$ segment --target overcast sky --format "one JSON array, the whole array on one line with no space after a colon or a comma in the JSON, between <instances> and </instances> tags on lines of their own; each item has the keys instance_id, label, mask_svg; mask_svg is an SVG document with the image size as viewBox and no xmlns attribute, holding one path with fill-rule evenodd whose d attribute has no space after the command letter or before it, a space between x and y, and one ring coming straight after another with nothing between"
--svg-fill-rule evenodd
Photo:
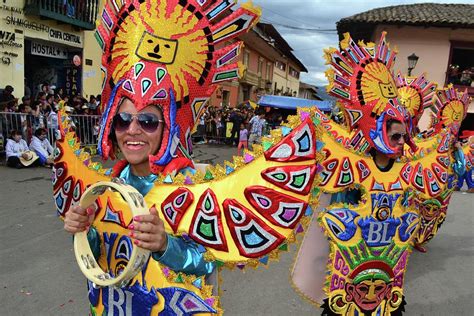
<instances>
[{"instance_id":1,"label":"overcast sky","mask_svg":"<svg viewBox=\"0 0 474 316\"><path fill-rule=\"evenodd\" d=\"M254 4L259 5L262 9L262 22L275 24L274 25L294 50L294 54L301 60L308 70L308 73L302 73L300 80L309 83L318 85L323 85L328 84L323 72L328 68L324 64L323 53L323 49L327 47L338 47L338 38L336 30L336 22L343 18L372 9L382 7L402 4L423 3L427 2L448 3L472 3L472 0L465 0L461 1L453 0L442 1L436 0L421 1L413 0L409 1L401 0L373 0L371 1L359 0L253 0ZM317 32L313 30L294 30L281 25L286 25L301 28L329 30L335 30Z\"/></svg>"}]
</instances>

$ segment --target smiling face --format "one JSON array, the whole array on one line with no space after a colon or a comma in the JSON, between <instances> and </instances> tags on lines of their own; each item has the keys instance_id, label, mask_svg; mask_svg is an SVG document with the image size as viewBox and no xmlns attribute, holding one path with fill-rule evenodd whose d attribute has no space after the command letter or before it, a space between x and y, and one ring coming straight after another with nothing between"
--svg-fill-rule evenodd
<instances>
[{"instance_id":1,"label":"smiling face","mask_svg":"<svg viewBox=\"0 0 474 316\"><path fill-rule=\"evenodd\" d=\"M177 40L173 40L159 37L148 32L144 31L136 52L137 56L149 61L162 63L163 64L172 64L174 61L176 56L178 43Z\"/></svg>"},{"instance_id":2,"label":"smiling face","mask_svg":"<svg viewBox=\"0 0 474 316\"><path fill-rule=\"evenodd\" d=\"M155 131L151 132L146 132L140 125L137 118L135 116L127 129L123 131L119 131L115 130L115 134L118 145L126 160L130 163L133 174L140 176L145 176L150 174L149 155L153 155L157 153L161 144L163 133L163 125L161 122ZM140 113L151 113L157 116L161 120L163 120L163 115L160 109L153 105L146 107L140 111L138 111L132 101L128 99L124 99L117 112L118 113L125 112L134 115Z\"/></svg>"}]
</instances>

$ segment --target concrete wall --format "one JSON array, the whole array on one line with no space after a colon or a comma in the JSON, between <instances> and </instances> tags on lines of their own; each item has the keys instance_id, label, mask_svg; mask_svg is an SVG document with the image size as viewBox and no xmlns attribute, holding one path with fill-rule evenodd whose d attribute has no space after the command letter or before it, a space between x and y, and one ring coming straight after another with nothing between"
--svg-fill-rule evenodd
<instances>
[{"instance_id":1,"label":"concrete wall","mask_svg":"<svg viewBox=\"0 0 474 316\"><path fill-rule=\"evenodd\" d=\"M96 95L101 94L101 87L102 81L100 68L101 62L102 51L94 36L95 31L84 31L84 60L89 59L93 61L91 66L86 65L83 61L83 93L84 97L89 98L90 95Z\"/></svg>"},{"instance_id":2,"label":"concrete wall","mask_svg":"<svg viewBox=\"0 0 474 316\"><path fill-rule=\"evenodd\" d=\"M450 41L459 41L474 42L474 29L461 29L439 28L429 27L429 28L409 26L405 26L401 27L389 25L379 25L374 35L377 41L382 31L387 31L387 39L390 43L392 48L395 44L399 51L394 69L403 73L407 73L408 64L407 57L414 52L419 58L416 68L412 71L412 75L419 75L426 71L429 79L436 82L440 85L444 85L446 72L447 70L450 51Z\"/></svg>"},{"instance_id":3,"label":"concrete wall","mask_svg":"<svg viewBox=\"0 0 474 316\"><path fill-rule=\"evenodd\" d=\"M428 80L430 80L438 83L438 88L442 88L445 83L446 72L448 67L451 43L449 41L455 41L474 42L474 29L456 29L446 28L405 26L379 25L374 33L373 41L378 41L382 31L387 31L387 39L393 49L395 45L398 49L398 54L394 68L395 74L399 70L405 75L408 70L408 62L407 57L413 53L420 57L415 68L412 72L412 76L417 76L426 71ZM422 131L428 126L431 112L426 110L419 124ZM470 111L474 111L474 100L470 105Z\"/></svg>"},{"instance_id":4,"label":"concrete wall","mask_svg":"<svg viewBox=\"0 0 474 316\"><path fill-rule=\"evenodd\" d=\"M280 94L286 93L288 88L290 92L296 92L296 95L298 95L300 82L299 78L292 77L289 73L289 66L293 67L295 69L299 69L291 63L286 63L286 67L285 72L274 66L273 77L273 90L276 82L276 88L282 90ZM273 94L277 94L275 90Z\"/></svg>"}]
</instances>

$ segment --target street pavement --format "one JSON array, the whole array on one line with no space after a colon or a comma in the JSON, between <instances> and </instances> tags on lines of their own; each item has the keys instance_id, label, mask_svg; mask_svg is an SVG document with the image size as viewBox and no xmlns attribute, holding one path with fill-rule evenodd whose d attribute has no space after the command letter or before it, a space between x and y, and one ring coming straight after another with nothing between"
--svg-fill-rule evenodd
<instances>
[{"instance_id":1,"label":"street pavement","mask_svg":"<svg viewBox=\"0 0 474 316\"><path fill-rule=\"evenodd\" d=\"M63 231L62 223L56 216L52 199L51 170L44 168L15 170L0 165L0 315L88 315L86 282L75 261L71 237ZM405 292L407 303L405 315L458 315L473 315L474 305L474 246L473 239L474 195L456 191L452 197L446 221L437 237L429 245L429 251L425 254L414 252L409 260L405 283ZM261 267L256 270L250 269L243 272L238 269L222 273L223 280L221 301L226 315L319 315L321 311L304 300L292 289L289 280L290 270L297 248L293 245L288 253L282 254L279 262L270 262L269 268ZM235 147L199 145L195 153L195 159L205 163L216 163L228 160L237 152Z\"/></svg>"}]
</instances>

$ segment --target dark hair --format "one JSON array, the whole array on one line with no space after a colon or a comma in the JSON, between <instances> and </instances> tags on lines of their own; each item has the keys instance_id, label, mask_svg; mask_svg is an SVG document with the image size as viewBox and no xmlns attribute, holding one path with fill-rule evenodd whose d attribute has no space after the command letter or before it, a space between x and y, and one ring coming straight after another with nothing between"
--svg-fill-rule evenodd
<instances>
[{"instance_id":1,"label":"dark hair","mask_svg":"<svg viewBox=\"0 0 474 316\"><path fill-rule=\"evenodd\" d=\"M386 122L386 131L390 130L392 126L394 123L403 124L403 123L398 120L394 119L388 119Z\"/></svg>"},{"instance_id":2,"label":"dark hair","mask_svg":"<svg viewBox=\"0 0 474 316\"><path fill-rule=\"evenodd\" d=\"M23 103L19 105L18 108L18 112L23 112L21 111L25 110L26 107Z\"/></svg>"},{"instance_id":3,"label":"dark hair","mask_svg":"<svg viewBox=\"0 0 474 316\"><path fill-rule=\"evenodd\" d=\"M35 136L38 137L44 133L46 133L46 129L42 128L38 128L34 133Z\"/></svg>"},{"instance_id":4,"label":"dark hair","mask_svg":"<svg viewBox=\"0 0 474 316\"><path fill-rule=\"evenodd\" d=\"M18 135L22 136L22 134L20 131L16 130L13 130L12 129L11 134L12 139L14 136Z\"/></svg>"},{"instance_id":5,"label":"dark hair","mask_svg":"<svg viewBox=\"0 0 474 316\"><path fill-rule=\"evenodd\" d=\"M35 112L40 105L41 107L41 101L36 100L36 101L33 102L31 106L32 110L35 110Z\"/></svg>"},{"instance_id":6,"label":"dark hair","mask_svg":"<svg viewBox=\"0 0 474 316\"><path fill-rule=\"evenodd\" d=\"M46 93L42 91L41 90L38 94L38 98L40 98L47 95L46 94Z\"/></svg>"}]
</instances>

